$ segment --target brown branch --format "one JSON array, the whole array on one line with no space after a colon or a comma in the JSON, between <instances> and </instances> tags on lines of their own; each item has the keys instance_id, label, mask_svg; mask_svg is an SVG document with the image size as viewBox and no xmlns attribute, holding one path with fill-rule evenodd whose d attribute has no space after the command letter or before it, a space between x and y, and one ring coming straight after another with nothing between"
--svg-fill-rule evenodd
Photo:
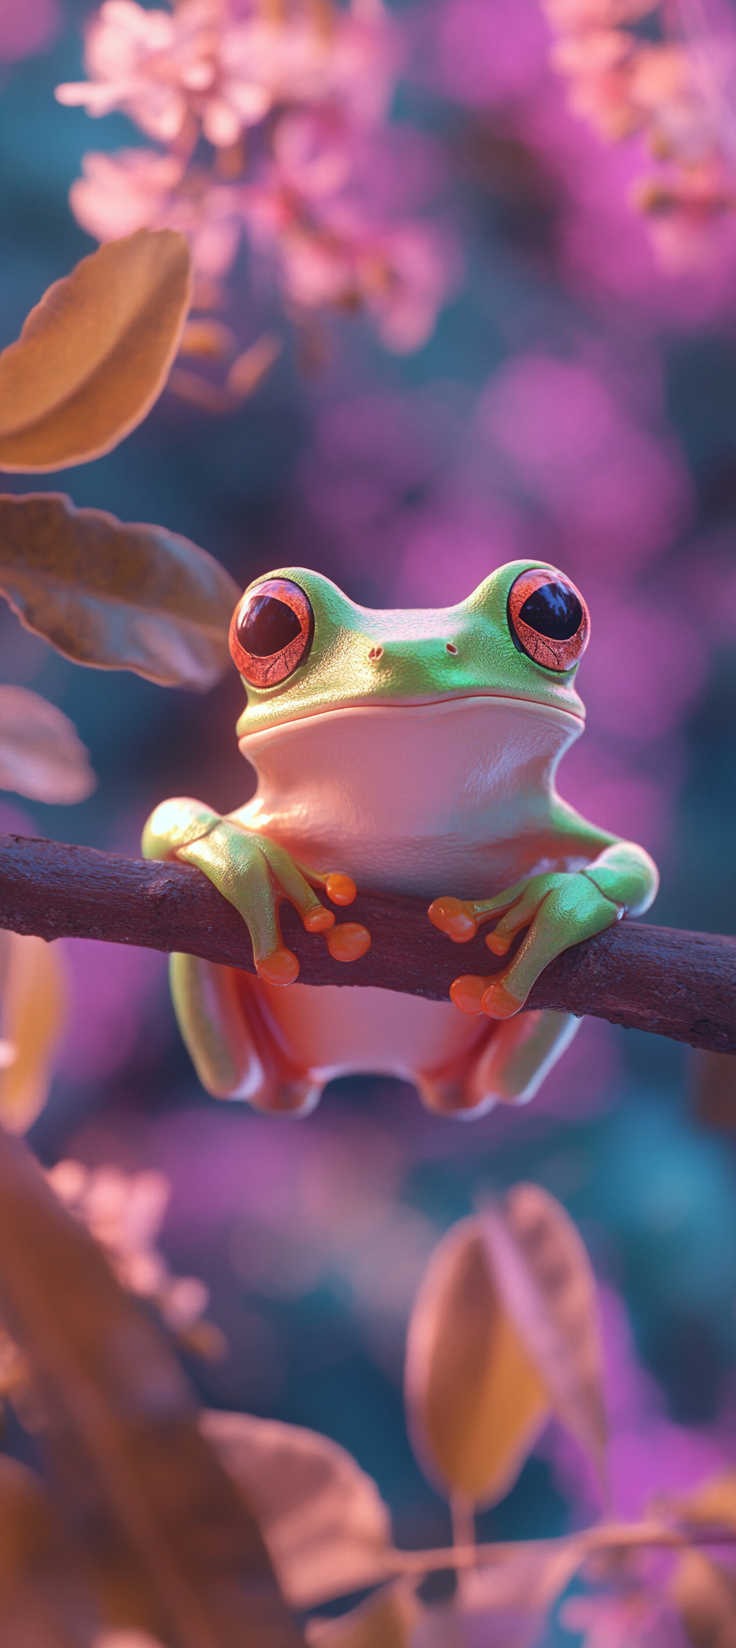
<instances>
[{"instance_id":1,"label":"brown branch","mask_svg":"<svg viewBox=\"0 0 736 1648\"><path fill-rule=\"evenodd\" d=\"M138 945L164 951L181 950L221 964L254 970L248 934L239 915L198 870L182 865L135 860L82 847L7 835L0 837L0 927L53 939L72 936ZM625 922L557 957L534 986L527 1006L595 1016L716 1051L736 1053L736 939ZM455 945L426 919L429 898L363 892L338 919L358 919L372 932L373 945L364 958L346 965L331 959L323 937L306 935L292 907L282 904L284 938L299 958L302 981L312 984L371 985L446 1001L453 978L464 973L489 974L503 964L491 956L480 933L470 944Z\"/></svg>"}]
</instances>

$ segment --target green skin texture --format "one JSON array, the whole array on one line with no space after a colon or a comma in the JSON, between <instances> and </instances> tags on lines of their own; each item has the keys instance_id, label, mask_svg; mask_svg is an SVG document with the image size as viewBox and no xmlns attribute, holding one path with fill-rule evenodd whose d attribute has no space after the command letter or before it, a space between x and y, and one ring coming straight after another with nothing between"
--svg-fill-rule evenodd
<instances>
[{"instance_id":1,"label":"green skin texture","mask_svg":"<svg viewBox=\"0 0 736 1648\"><path fill-rule=\"evenodd\" d=\"M418 705L487 693L554 707L585 717L575 686L576 666L565 674L544 667L516 649L507 622L507 596L518 575L548 563L523 560L499 568L465 600L452 608L414 612L370 610L356 605L325 577L301 568L288 567L264 576L289 578L307 592L315 615L314 637L308 658L282 685L260 690L243 681L249 703L237 726L238 737L330 710L365 705ZM657 869L644 850L588 824L559 797L553 799L548 820L558 842L569 842L571 856L589 859L583 870L535 875L493 897L466 904L469 938L478 921L498 919L492 947L501 955L520 928L529 928L511 964L494 978L495 1016L505 1018L522 1006L539 974L561 951L611 926L624 915L638 915L649 907L657 891ZM250 932L257 965L282 948L277 912L281 897L290 900L310 928L316 931L323 905L301 869L282 847L240 825L237 813L224 818L195 801L164 802L147 820L141 849L148 858L176 858L199 867L242 915ZM369 659L371 645L384 648L379 661ZM457 655L447 653L448 640L458 647Z\"/></svg>"}]
</instances>

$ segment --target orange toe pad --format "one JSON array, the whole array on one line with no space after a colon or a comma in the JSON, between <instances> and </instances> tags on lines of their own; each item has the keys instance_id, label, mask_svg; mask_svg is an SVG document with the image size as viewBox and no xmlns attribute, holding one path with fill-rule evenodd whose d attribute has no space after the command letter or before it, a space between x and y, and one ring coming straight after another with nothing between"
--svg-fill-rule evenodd
<instances>
[{"instance_id":1,"label":"orange toe pad","mask_svg":"<svg viewBox=\"0 0 736 1648\"><path fill-rule=\"evenodd\" d=\"M297 958L289 949L283 948L273 952L268 956L257 960L256 965L259 976L272 985L288 985L296 979L299 973L299 963Z\"/></svg>"},{"instance_id":2,"label":"orange toe pad","mask_svg":"<svg viewBox=\"0 0 736 1648\"><path fill-rule=\"evenodd\" d=\"M454 980L450 988L450 997L455 1006L464 1013L470 1015L480 1015L483 1011L483 998L491 981L490 979L474 975L464 975Z\"/></svg>"},{"instance_id":3,"label":"orange toe pad","mask_svg":"<svg viewBox=\"0 0 736 1648\"><path fill-rule=\"evenodd\" d=\"M477 923L465 902L457 898L446 896L434 901L428 909L429 920L440 930L445 933L455 942L465 942L473 938L477 930Z\"/></svg>"},{"instance_id":4,"label":"orange toe pad","mask_svg":"<svg viewBox=\"0 0 736 1648\"><path fill-rule=\"evenodd\" d=\"M327 935L328 948L332 957L342 962L348 962L358 959L367 952L371 943L371 935L365 927L356 923L343 923L332 928Z\"/></svg>"},{"instance_id":5,"label":"orange toe pad","mask_svg":"<svg viewBox=\"0 0 736 1648\"><path fill-rule=\"evenodd\" d=\"M518 1012L522 1003L507 990L501 981L492 979L486 982L487 987L482 997L481 1010L488 1016L495 1019L506 1019Z\"/></svg>"}]
</instances>

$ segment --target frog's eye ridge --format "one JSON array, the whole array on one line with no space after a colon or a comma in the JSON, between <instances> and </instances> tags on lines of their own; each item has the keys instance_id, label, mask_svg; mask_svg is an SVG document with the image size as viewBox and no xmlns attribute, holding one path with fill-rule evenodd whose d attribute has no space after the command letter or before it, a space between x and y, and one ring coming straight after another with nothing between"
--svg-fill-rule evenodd
<instances>
[{"instance_id":1,"label":"frog's eye ridge","mask_svg":"<svg viewBox=\"0 0 736 1648\"><path fill-rule=\"evenodd\" d=\"M580 659L587 646L590 634L590 616L583 597L569 578L550 568L537 568L521 574L515 581L509 593L507 610L510 632L516 648L544 667L562 673L569 671Z\"/></svg>"},{"instance_id":2,"label":"frog's eye ridge","mask_svg":"<svg viewBox=\"0 0 736 1648\"><path fill-rule=\"evenodd\" d=\"M230 626L230 651L240 673L252 686L266 688L282 684L308 656L314 632L314 616L310 601L300 586L288 579L273 578L264 580L245 593L236 609Z\"/></svg>"}]
</instances>

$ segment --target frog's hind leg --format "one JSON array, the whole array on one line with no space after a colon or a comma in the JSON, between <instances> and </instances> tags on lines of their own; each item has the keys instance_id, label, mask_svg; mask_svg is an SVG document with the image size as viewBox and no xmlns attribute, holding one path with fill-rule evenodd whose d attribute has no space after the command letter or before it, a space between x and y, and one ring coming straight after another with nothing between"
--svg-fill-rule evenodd
<instances>
[{"instance_id":1,"label":"frog's hind leg","mask_svg":"<svg viewBox=\"0 0 736 1648\"><path fill-rule=\"evenodd\" d=\"M247 1100L261 1110L301 1116L310 1112L318 1101L322 1090L306 1074L291 1067L279 1053L263 1019L256 993L247 974L183 954L172 954L170 964L170 980L173 1003L180 1030L201 1083L213 1097Z\"/></svg>"},{"instance_id":2,"label":"frog's hind leg","mask_svg":"<svg viewBox=\"0 0 736 1648\"><path fill-rule=\"evenodd\" d=\"M574 1037L581 1021L571 1015L545 1010L523 1012L489 1026L489 1033L463 1064L454 1068L417 1073L416 1084L425 1106L435 1112L473 1120L484 1114L497 1103L522 1104L533 1098L548 1073Z\"/></svg>"}]
</instances>

